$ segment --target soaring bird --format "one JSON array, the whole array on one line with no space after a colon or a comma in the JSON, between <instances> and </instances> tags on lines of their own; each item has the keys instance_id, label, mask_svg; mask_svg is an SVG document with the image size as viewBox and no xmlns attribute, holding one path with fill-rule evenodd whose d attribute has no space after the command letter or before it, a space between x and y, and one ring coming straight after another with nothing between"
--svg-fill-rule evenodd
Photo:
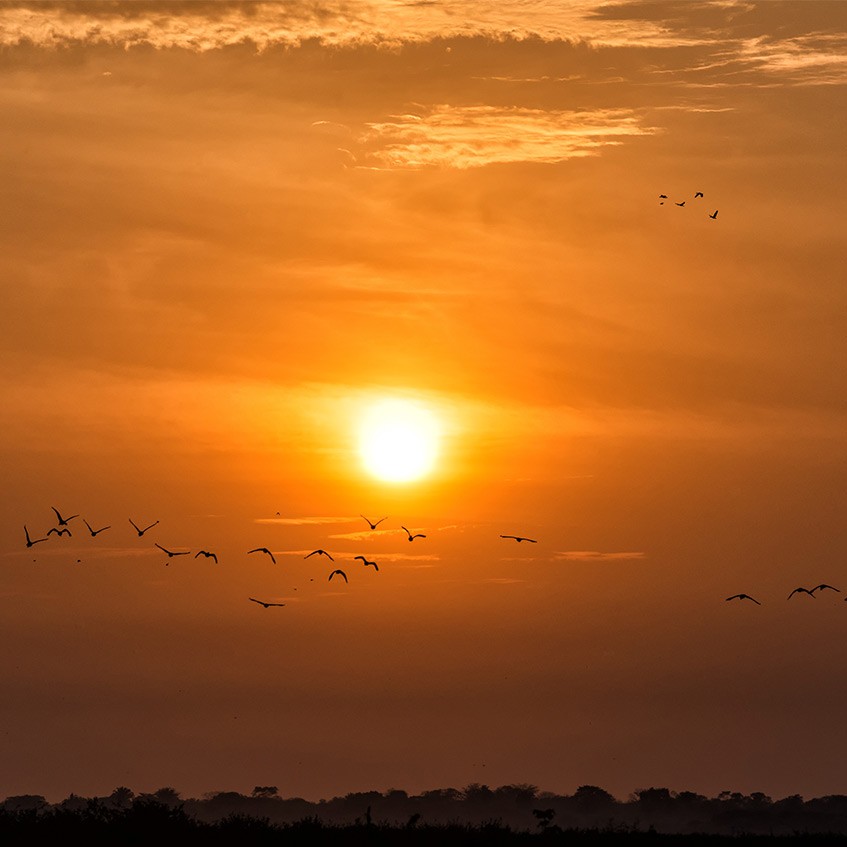
<instances>
[{"instance_id":1,"label":"soaring bird","mask_svg":"<svg viewBox=\"0 0 847 847\"><path fill-rule=\"evenodd\" d=\"M821 584L811 589L811 594L819 590L823 590L827 589L835 591L841 593L839 589L827 584Z\"/></svg>"},{"instance_id":2,"label":"soaring bird","mask_svg":"<svg viewBox=\"0 0 847 847\"><path fill-rule=\"evenodd\" d=\"M796 588L789 594L787 599L789 599L796 593L805 593L812 597L816 599L815 595L812 590L807 589L803 587Z\"/></svg>"},{"instance_id":3,"label":"soaring bird","mask_svg":"<svg viewBox=\"0 0 847 847\"><path fill-rule=\"evenodd\" d=\"M685 201L681 201L683 202L676 203L674 204L680 207L684 207L685 203Z\"/></svg>"},{"instance_id":4,"label":"soaring bird","mask_svg":"<svg viewBox=\"0 0 847 847\"><path fill-rule=\"evenodd\" d=\"M413 535L404 525L400 527L407 533L408 537L408 541L411 542L417 537L426 538L425 534L418 533Z\"/></svg>"},{"instance_id":5,"label":"soaring bird","mask_svg":"<svg viewBox=\"0 0 847 847\"><path fill-rule=\"evenodd\" d=\"M269 549L265 547L260 548L256 548L249 551L248 550L248 554L258 552L262 552L268 555L273 563L276 564L276 560L272 553Z\"/></svg>"},{"instance_id":6,"label":"soaring bird","mask_svg":"<svg viewBox=\"0 0 847 847\"><path fill-rule=\"evenodd\" d=\"M51 507L57 516L58 526L67 526L68 521L72 520L74 518L80 516L76 514L70 516L67 518L63 518L59 512L55 507Z\"/></svg>"},{"instance_id":7,"label":"soaring bird","mask_svg":"<svg viewBox=\"0 0 847 847\"><path fill-rule=\"evenodd\" d=\"M749 595L744 593L733 595L730 597L726 598L726 602L735 599L740 599L742 600L747 599L752 601L758 605L762 605L759 601Z\"/></svg>"},{"instance_id":8,"label":"soaring bird","mask_svg":"<svg viewBox=\"0 0 847 847\"><path fill-rule=\"evenodd\" d=\"M712 214L708 215L711 219L716 219L718 214L718 210L714 210L716 211Z\"/></svg>"},{"instance_id":9,"label":"soaring bird","mask_svg":"<svg viewBox=\"0 0 847 847\"><path fill-rule=\"evenodd\" d=\"M371 530L375 530L380 523L387 519L387 516L375 522L371 522L368 518L360 514L360 515L368 524Z\"/></svg>"},{"instance_id":10,"label":"soaring bird","mask_svg":"<svg viewBox=\"0 0 847 847\"><path fill-rule=\"evenodd\" d=\"M108 526L95 530L89 524L84 518L84 522L88 529L92 537L94 537L101 532L112 527Z\"/></svg>"},{"instance_id":11,"label":"soaring bird","mask_svg":"<svg viewBox=\"0 0 847 847\"><path fill-rule=\"evenodd\" d=\"M167 549L157 543L153 544L167 554L168 558L181 555L188 555L191 551L174 552Z\"/></svg>"},{"instance_id":12,"label":"soaring bird","mask_svg":"<svg viewBox=\"0 0 847 847\"><path fill-rule=\"evenodd\" d=\"M317 549L306 555L303 559L307 559L314 555L324 555L332 561L334 561L333 557L323 549Z\"/></svg>"},{"instance_id":13,"label":"soaring bird","mask_svg":"<svg viewBox=\"0 0 847 847\"><path fill-rule=\"evenodd\" d=\"M328 580L331 581L333 577L337 574L341 576L344 579L345 583L349 583L345 572L339 569L336 569L329 574Z\"/></svg>"},{"instance_id":14,"label":"soaring bird","mask_svg":"<svg viewBox=\"0 0 847 847\"><path fill-rule=\"evenodd\" d=\"M72 534L68 527L61 528L52 528L47 532L47 536L54 533L60 536L65 534L72 538Z\"/></svg>"},{"instance_id":15,"label":"soaring bird","mask_svg":"<svg viewBox=\"0 0 847 847\"><path fill-rule=\"evenodd\" d=\"M210 558L214 559L215 563L218 564L218 559L215 553L202 550L196 553L194 557L195 559L201 555L205 556L206 558Z\"/></svg>"},{"instance_id":16,"label":"soaring bird","mask_svg":"<svg viewBox=\"0 0 847 847\"><path fill-rule=\"evenodd\" d=\"M374 561L367 560L365 556L358 555L353 558L362 561L365 566L373 566L377 572L379 569L378 564Z\"/></svg>"},{"instance_id":17,"label":"soaring bird","mask_svg":"<svg viewBox=\"0 0 847 847\"><path fill-rule=\"evenodd\" d=\"M512 535L502 535L501 533L500 537L506 539L514 539L519 543L523 541L527 541L531 543L537 543L537 540L529 538Z\"/></svg>"},{"instance_id":18,"label":"soaring bird","mask_svg":"<svg viewBox=\"0 0 847 847\"><path fill-rule=\"evenodd\" d=\"M158 520L143 529L139 528L130 518L129 521L134 528L137 532L139 537L143 536L147 531L159 523L160 521Z\"/></svg>"},{"instance_id":19,"label":"soaring bird","mask_svg":"<svg viewBox=\"0 0 847 847\"><path fill-rule=\"evenodd\" d=\"M659 197L659 199L667 199L668 197L668 196L664 194L660 194Z\"/></svg>"},{"instance_id":20,"label":"soaring bird","mask_svg":"<svg viewBox=\"0 0 847 847\"><path fill-rule=\"evenodd\" d=\"M48 540L47 537L35 540L31 540L26 526L24 524L24 528L26 537L26 547L29 548L40 542Z\"/></svg>"},{"instance_id":21,"label":"soaring bird","mask_svg":"<svg viewBox=\"0 0 847 847\"><path fill-rule=\"evenodd\" d=\"M249 600L256 603L261 605L265 608L272 607L281 607L287 605L284 603L272 603L263 601L250 597Z\"/></svg>"},{"instance_id":22,"label":"soaring bird","mask_svg":"<svg viewBox=\"0 0 847 847\"><path fill-rule=\"evenodd\" d=\"M701 192L699 191L695 193L694 197L695 199L704 197L704 194Z\"/></svg>"}]
</instances>

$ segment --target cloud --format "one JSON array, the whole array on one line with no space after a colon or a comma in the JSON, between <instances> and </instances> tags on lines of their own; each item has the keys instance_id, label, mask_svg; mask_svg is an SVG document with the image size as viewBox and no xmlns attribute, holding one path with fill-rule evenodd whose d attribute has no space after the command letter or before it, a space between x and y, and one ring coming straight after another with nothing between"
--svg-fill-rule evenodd
<instances>
[{"instance_id":1,"label":"cloud","mask_svg":"<svg viewBox=\"0 0 847 847\"><path fill-rule=\"evenodd\" d=\"M361 139L362 143L373 145L369 157L385 168L418 168L430 166L465 169L494 164L522 162L553 163L576 157L596 155L602 147L621 144L623 138L656 133L658 129L642 125L641 118L631 109L613 109L560 111L483 105L457 106L443 104L434 106L425 114L399 115L383 122L367 124L369 130Z\"/></svg>"},{"instance_id":2,"label":"cloud","mask_svg":"<svg viewBox=\"0 0 847 847\"><path fill-rule=\"evenodd\" d=\"M782 39L759 37L743 41L737 58L763 72L782 76L792 83L798 85L847 84L847 33L822 33L818 32Z\"/></svg>"},{"instance_id":3,"label":"cloud","mask_svg":"<svg viewBox=\"0 0 847 847\"><path fill-rule=\"evenodd\" d=\"M254 523L265 524L278 524L295 526L348 523L358 519L354 517L324 516L306 516L302 517L284 517L262 518L254 519ZM331 536L334 537L343 537L341 536Z\"/></svg>"},{"instance_id":4,"label":"cloud","mask_svg":"<svg viewBox=\"0 0 847 847\"><path fill-rule=\"evenodd\" d=\"M563 561L580 561L584 562L601 561L636 560L644 559L647 553L634 551L620 552L580 551L567 551L554 553L554 560Z\"/></svg>"},{"instance_id":5,"label":"cloud","mask_svg":"<svg viewBox=\"0 0 847 847\"><path fill-rule=\"evenodd\" d=\"M78 43L102 44L123 48L146 45L158 48L179 48L200 52L248 43L260 51L276 46L295 46L308 41L343 47L366 44L395 45L441 39L476 37L582 42L594 45L668 46L692 43L696 37L677 31L660 21L625 17L605 18L595 13L605 5L599 0L576 0L555 5L544 0L457 0L417 4L391 0L334 0L306 3L292 1L247 3L201 2L174 2L118 4L44 4L25 2L6 4L0 12L0 44L8 46L29 43L52 48Z\"/></svg>"}]
</instances>

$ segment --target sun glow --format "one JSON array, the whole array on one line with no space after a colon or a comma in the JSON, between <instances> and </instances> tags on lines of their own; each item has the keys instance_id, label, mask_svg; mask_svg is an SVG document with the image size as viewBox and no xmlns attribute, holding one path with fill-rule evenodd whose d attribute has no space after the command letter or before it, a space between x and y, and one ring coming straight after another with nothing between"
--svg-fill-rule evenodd
<instances>
[{"instance_id":1,"label":"sun glow","mask_svg":"<svg viewBox=\"0 0 847 847\"><path fill-rule=\"evenodd\" d=\"M437 419L427 408L415 402L403 400L384 400L370 407L363 416L359 436L359 451L366 469L375 476L388 482L405 482L421 478L431 470L437 457L440 429Z\"/></svg>"}]
</instances>

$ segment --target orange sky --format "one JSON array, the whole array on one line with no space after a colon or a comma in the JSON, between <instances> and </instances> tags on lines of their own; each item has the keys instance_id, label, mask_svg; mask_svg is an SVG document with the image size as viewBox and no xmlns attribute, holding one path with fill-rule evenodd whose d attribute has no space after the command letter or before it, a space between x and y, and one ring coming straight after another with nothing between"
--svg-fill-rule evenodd
<instances>
[{"instance_id":1,"label":"orange sky","mask_svg":"<svg viewBox=\"0 0 847 847\"><path fill-rule=\"evenodd\" d=\"M187 795L273 784L284 794L318 798L356 790L528 782L559 793L596 783L622 799L639 787L816 795L843 792L845 602L835 593L784 600L793 588L827 582L847 591L844 504L847 464L845 239L847 3L474 1L468 2L168 3L0 3L0 277L3 281L0 440L5 495L0 513L0 760L0 794L41 793L51 798L171 785ZM357 456L356 421L373 402L399 396L427 406L443 424L440 458L430 477L400 486L369 477ZM76 518L72 535L24 548L23 523L39 538L54 524L51 506L112 529L92 539ZM351 579L327 583L331 563L302 555L322 546ZM161 523L139 540L126 519ZM498 538L502 532L538 538L532 549ZM245 551L262 545L274 550L278 565ZM378 574L351 559L359 553L381 562ZM371 535L359 514L389 519ZM193 553L168 561L153 543ZM217 550L219 565L192 556L198 549ZM401 524L428 535L410 546ZM744 591L764 605L723 601ZM248 596L287 604L262 610Z\"/></svg>"}]
</instances>

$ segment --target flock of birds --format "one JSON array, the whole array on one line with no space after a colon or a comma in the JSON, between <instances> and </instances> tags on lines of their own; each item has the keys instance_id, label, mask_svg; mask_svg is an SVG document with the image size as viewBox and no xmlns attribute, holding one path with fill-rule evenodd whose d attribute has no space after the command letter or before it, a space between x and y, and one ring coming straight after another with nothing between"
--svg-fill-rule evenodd
<instances>
[{"instance_id":1,"label":"flock of birds","mask_svg":"<svg viewBox=\"0 0 847 847\"><path fill-rule=\"evenodd\" d=\"M25 523L24 527L26 548L30 548L49 539L50 535L73 537L68 523L81 515L75 514L64 517L56 507L51 507L56 517L56 526L48 530L44 537L32 539ZM171 550L154 541L154 546L163 552L169 560L174 557L191 555L191 551ZM136 532L139 538L159 524L159 520L142 527L129 518L129 522ZM111 525L101 527L95 530L84 517L82 520L92 538L111 529ZM268 547L259 547L248 550L247 554L259 553L267 555L273 564L278 563L273 553ZM324 549L318 548L302 557L307 560L313 556L325 557L334 563L334 557ZM370 560L363 555L355 555L352 560L361 561L364 567L372 567L378 573L379 567L376 561ZM537 539L517 535L501 534L500 538L522 542L537 543ZM192 558L204 557L218 563L218 558L216 552L205 550L198 550ZM337 577L349 583L347 573L338 567L329 573L328 582ZM266 608L283 606L287 604L266 601L249 596L249 600ZM412 531L401 525L410 543L419 538L427 538L426 534ZM374 521L361 514L371 531L375 531L380 524L387 520L387 516Z\"/></svg>"},{"instance_id":2,"label":"flock of birds","mask_svg":"<svg viewBox=\"0 0 847 847\"><path fill-rule=\"evenodd\" d=\"M56 517L56 526L49 529L44 537L32 539L25 523L24 530L27 549L48 540L51 535L73 537L68 523L81 515L76 514L65 517L55 507L51 507ZM817 592L831 591L841 593L840 589L826 583L822 583L812 588L798 587L791 591L787 598L789 600L797 594L805 594L813 599L817 599ZM168 560L175 557L191 555L191 551L171 550L155 541L153 546L164 552ZM129 517L129 522L140 538L160 523L159 519L142 528ZM526 542L533 544L539 543L537 539L513 534L499 534L501 539L512 540L518 543ZM725 598L726 603L735 600L743 601L747 600L758 605L762 605L761 601L746 593L738 593ZM314 556L325 557L331 562L335 563L334 556L323 548L317 548L302 558L309 559ZM267 547L257 547L247 551L247 555L258 553L266 555L274 565L277 561L272 551ZM352 557L353 561L361 561L364 567L373 567L375 572L379 572L379 564L360 554ZM348 574L340 568L335 568L328 574L328 582L337 577L349 584ZM111 524L95 529L83 518L84 523L91 537L95 537L101 533L111 529ZM419 532L413 532L405 526L400 525L410 543L419 538L426 539L426 534ZM204 557L218 563L217 553L202 549L194 553L193 558ZM371 531L375 531L388 517L383 517L373 522L364 515L360 515ZM265 601L250 596L249 600L266 608L283 606L287 604Z\"/></svg>"},{"instance_id":3,"label":"flock of birds","mask_svg":"<svg viewBox=\"0 0 847 847\"><path fill-rule=\"evenodd\" d=\"M816 600L815 592L828 590L840 593L840 589L828 584L822 583L810 589L803 587L798 587L791 591L787 598L789 600L796 594L805 594ZM758 605L763 605L760 601L745 593L739 593L726 598L726 602L734 600L749 600Z\"/></svg>"},{"instance_id":4,"label":"flock of birds","mask_svg":"<svg viewBox=\"0 0 847 847\"><path fill-rule=\"evenodd\" d=\"M660 205L664 205L665 200L669 199L667 194L660 194L659 197ZM693 198L696 200L705 197L702 191L696 191ZM714 220L717 219L718 211L717 208L714 212L709 214L708 217ZM683 208L686 204L686 200L679 202L674 201L674 205Z\"/></svg>"}]
</instances>

